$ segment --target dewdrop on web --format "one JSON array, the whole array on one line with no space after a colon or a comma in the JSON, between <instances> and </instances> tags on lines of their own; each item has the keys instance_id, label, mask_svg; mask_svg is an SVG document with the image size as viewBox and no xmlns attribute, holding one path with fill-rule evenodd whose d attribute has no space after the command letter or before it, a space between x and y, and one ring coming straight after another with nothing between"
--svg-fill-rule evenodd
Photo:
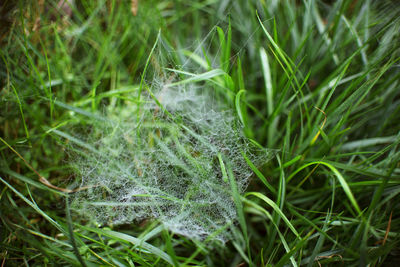
<instances>
[{"instance_id":1,"label":"dewdrop on web","mask_svg":"<svg viewBox=\"0 0 400 267\"><path fill-rule=\"evenodd\" d=\"M140 104L134 103L117 110L110 110L107 115L107 122L94 122L91 136L88 141L96 149L96 153L87 152L75 159L75 164L81 178L81 186L89 189L76 193L71 205L74 209L99 223L108 224L118 224L139 222L143 220L157 220L172 232L192 238L202 240L212 235L218 240L227 241L230 237L229 231L220 231L237 222L237 214L230 183L226 177L223 168L230 168L239 192L243 193L249 182L252 171L245 161L243 154L256 165L263 165L270 157L270 153L255 146L243 135L240 123L232 111L213 97L212 88L207 88L206 83L179 83L178 74L164 73L155 73L155 78L150 87L151 93L143 93Z\"/></svg>"}]
</instances>

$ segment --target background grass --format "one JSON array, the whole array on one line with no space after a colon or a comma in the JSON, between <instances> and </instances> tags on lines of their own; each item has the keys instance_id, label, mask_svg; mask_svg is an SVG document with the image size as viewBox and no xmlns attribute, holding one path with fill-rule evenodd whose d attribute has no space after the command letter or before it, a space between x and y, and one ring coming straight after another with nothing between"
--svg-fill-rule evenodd
<instances>
[{"instance_id":1,"label":"background grass","mask_svg":"<svg viewBox=\"0 0 400 267\"><path fill-rule=\"evenodd\" d=\"M235 1L219 0L197 1L140 1L136 17L131 12L131 3L127 1L78 1L68 8L60 9L58 2L26 1L6 1L2 4L0 117L1 237L2 265L7 266L58 266L71 265L102 266L167 265L216 266L353 265L392 266L399 262L400 138L400 71L400 10L395 1L273 1ZM124 106L141 101L137 98L140 85L151 85L147 77L165 72L164 68L193 72L192 79L183 73L178 79L190 83L202 83L237 113L246 135L265 147L276 151L274 159L261 166L249 165L255 173L245 195L235 197L239 221L232 240L223 245L212 241L212 237L204 241L190 240L167 231L156 222L149 221L119 226L99 226L70 211L67 204L69 186L77 180L65 150L72 137L69 133L84 135L87 131L86 125L100 112L123 110ZM160 30L161 34L158 48L145 73L146 62Z\"/></svg>"}]
</instances>

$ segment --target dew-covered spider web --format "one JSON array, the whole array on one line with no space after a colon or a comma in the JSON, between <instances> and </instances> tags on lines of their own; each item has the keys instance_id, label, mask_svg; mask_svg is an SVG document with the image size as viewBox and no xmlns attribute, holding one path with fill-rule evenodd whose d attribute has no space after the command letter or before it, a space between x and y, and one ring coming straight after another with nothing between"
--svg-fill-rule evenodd
<instances>
[{"instance_id":1,"label":"dew-covered spider web","mask_svg":"<svg viewBox=\"0 0 400 267\"><path fill-rule=\"evenodd\" d=\"M80 188L89 188L76 193L71 207L99 223L110 223L117 224L139 222L143 220L157 220L174 233L201 240L237 221L237 212L233 198L232 181L227 177L227 173L232 173L239 193L243 193L249 182L252 171L246 162L244 155L256 166L264 164L270 157L270 153L256 146L243 135L242 126L232 108L223 101L215 91L212 80L207 80L178 83L188 77L160 68L154 71L154 79L144 83L143 90L140 100L128 102L119 108L113 108L106 111L106 119L93 122L91 132L85 140L93 149L77 154L73 162L81 180ZM214 238L223 241L229 239L229 231L220 231Z\"/></svg>"}]
</instances>

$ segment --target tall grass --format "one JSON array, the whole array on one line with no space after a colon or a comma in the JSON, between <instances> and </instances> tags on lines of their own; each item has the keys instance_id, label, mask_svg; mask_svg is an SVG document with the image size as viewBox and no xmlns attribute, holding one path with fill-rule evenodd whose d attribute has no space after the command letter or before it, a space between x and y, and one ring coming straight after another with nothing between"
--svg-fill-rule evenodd
<instances>
[{"instance_id":1,"label":"tall grass","mask_svg":"<svg viewBox=\"0 0 400 267\"><path fill-rule=\"evenodd\" d=\"M130 1L77 1L67 9L60 9L56 2L27 1L5 2L7 26L1 30L0 153L1 256L4 266L43 266L54 265L119 266L152 265L222 266L349 265L389 266L399 263L400 127L399 67L400 53L400 10L394 1L274 1L139 1L137 16L132 15ZM68 151L72 144L78 145L80 154L97 153L87 137L95 138L96 130L92 122L108 119L134 107L146 107L148 101L157 101L150 89L155 86L194 86L235 115L241 132L255 145L275 152L272 159L256 164L243 152L241 161L254 173L244 195L237 184L237 175L225 155L220 154L214 159L231 193L237 220L202 239L191 238L169 231L159 221L149 218L120 225L107 222L100 224L72 210L68 201L85 188ZM228 230L231 236L226 244L216 241L219 234ZM132 112L132 119L140 118L140 114ZM159 33L158 46L152 49Z\"/></svg>"}]
</instances>

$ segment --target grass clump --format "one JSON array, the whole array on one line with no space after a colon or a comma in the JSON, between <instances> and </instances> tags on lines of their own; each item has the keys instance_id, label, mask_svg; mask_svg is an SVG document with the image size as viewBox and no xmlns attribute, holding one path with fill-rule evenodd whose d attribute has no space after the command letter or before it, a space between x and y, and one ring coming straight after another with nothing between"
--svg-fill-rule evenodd
<instances>
[{"instance_id":1,"label":"grass clump","mask_svg":"<svg viewBox=\"0 0 400 267\"><path fill-rule=\"evenodd\" d=\"M0 155L0 204L1 254L5 265L170 266L278 266L359 265L384 266L398 263L400 222L399 218L400 170L399 86L400 32L399 10L394 1L291 1L141 1L133 9L131 1L68 1L69 9L53 3L19 0L4 7L7 29L1 30Z\"/></svg>"}]
</instances>

